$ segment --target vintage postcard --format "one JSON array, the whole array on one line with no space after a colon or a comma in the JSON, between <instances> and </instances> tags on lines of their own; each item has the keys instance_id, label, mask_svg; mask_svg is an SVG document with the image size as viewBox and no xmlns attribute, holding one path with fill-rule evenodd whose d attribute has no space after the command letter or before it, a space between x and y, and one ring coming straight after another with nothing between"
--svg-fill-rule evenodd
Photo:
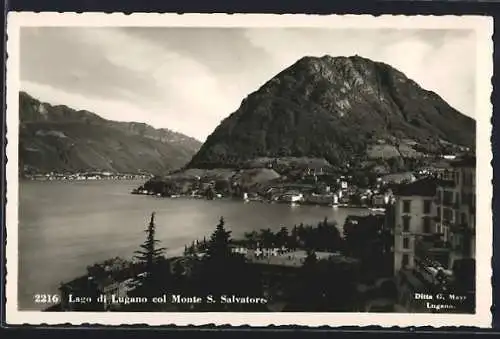
<instances>
[{"instance_id":1,"label":"vintage postcard","mask_svg":"<svg viewBox=\"0 0 500 339\"><path fill-rule=\"evenodd\" d=\"M6 316L8 324L100 324L199 325L408 326L491 326L492 186L491 118L492 18L469 16L334 16L294 15L9 13L8 20L7 99L7 297Z\"/></svg>"}]
</instances>

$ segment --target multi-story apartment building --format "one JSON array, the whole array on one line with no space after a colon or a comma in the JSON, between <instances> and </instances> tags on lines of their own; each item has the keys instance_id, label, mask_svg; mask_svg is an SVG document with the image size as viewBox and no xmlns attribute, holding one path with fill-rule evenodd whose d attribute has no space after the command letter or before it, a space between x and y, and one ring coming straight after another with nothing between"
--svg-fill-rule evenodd
<instances>
[{"instance_id":1,"label":"multi-story apartment building","mask_svg":"<svg viewBox=\"0 0 500 339\"><path fill-rule=\"evenodd\" d=\"M452 268L455 261L459 259L475 258L475 215L476 197L475 172L476 162L474 157L468 157L453 162L450 169L442 173L438 182L436 201L436 232L442 233L445 241L450 243L450 253L448 267Z\"/></svg>"},{"instance_id":2,"label":"multi-story apartment building","mask_svg":"<svg viewBox=\"0 0 500 339\"><path fill-rule=\"evenodd\" d=\"M398 302L413 311L427 311L421 302L414 302L412 295L416 293L430 293L434 289L438 291L452 289L468 295L470 303L466 305L467 312L474 309L475 232L475 208L476 204L475 177L475 158L464 158L452 162L451 166L439 174L437 178L420 180L409 184L401 185L395 192L395 203L386 212L388 223L394 225L394 271L398 288Z\"/></svg>"},{"instance_id":3,"label":"multi-story apartment building","mask_svg":"<svg viewBox=\"0 0 500 339\"><path fill-rule=\"evenodd\" d=\"M414 269L416 262L416 258L418 255L418 242L420 237L434 234L433 221L435 213L434 204L434 200L436 193L436 180L432 179L424 179L408 184L402 185L395 191L394 216L394 270L396 275L402 269Z\"/></svg>"},{"instance_id":4,"label":"multi-story apartment building","mask_svg":"<svg viewBox=\"0 0 500 339\"><path fill-rule=\"evenodd\" d=\"M441 173L437 179L424 179L408 184L400 186L395 193L396 199L393 218L395 227L394 242L394 268L396 273L402 268L415 268L415 260L420 261L429 259L439 263L443 268L452 269L455 260L475 258L475 206L476 202L475 173L475 157L467 157L452 162L451 167Z\"/></svg>"}]
</instances>

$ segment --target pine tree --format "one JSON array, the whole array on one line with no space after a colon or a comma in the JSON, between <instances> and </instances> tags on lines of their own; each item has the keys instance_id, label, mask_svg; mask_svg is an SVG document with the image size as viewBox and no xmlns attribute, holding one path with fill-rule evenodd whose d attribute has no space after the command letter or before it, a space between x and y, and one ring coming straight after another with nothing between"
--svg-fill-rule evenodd
<instances>
[{"instance_id":1,"label":"pine tree","mask_svg":"<svg viewBox=\"0 0 500 339\"><path fill-rule=\"evenodd\" d=\"M199 284L197 288L201 293L213 295L216 300L223 294L254 295L259 295L261 280L258 272L251 271L251 267L246 265L244 256L232 252L230 247L231 231L225 230L225 222L222 216L219 222L207 243L207 250L206 255L199 266L200 272ZM240 309L242 305L227 305L226 304L209 304L210 311L219 311L231 309Z\"/></svg>"},{"instance_id":2,"label":"pine tree","mask_svg":"<svg viewBox=\"0 0 500 339\"><path fill-rule=\"evenodd\" d=\"M219 259L228 258L231 254L231 250L229 246L230 237L231 231L228 231L224 228L225 222L223 217L221 217L219 223L216 227L216 229L211 236L208 245L208 249L207 254L208 258L215 259Z\"/></svg>"},{"instance_id":3,"label":"pine tree","mask_svg":"<svg viewBox=\"0 0 500 339\"><path fill-rule=\"evenodd\" d=\"M160 260L164 258L164 254L167 248L159 247L155 247L160 241L155 239L156 226L154 220L155 216L155 212L152 212L150 222L145 232L147 234L146 239L144 243L140 245L141 250L135 251L136 255L134 256L144 267L146 275L149 279L147 280L152 280L155 273L155 266Z\"/></svg>"}]
</instances>

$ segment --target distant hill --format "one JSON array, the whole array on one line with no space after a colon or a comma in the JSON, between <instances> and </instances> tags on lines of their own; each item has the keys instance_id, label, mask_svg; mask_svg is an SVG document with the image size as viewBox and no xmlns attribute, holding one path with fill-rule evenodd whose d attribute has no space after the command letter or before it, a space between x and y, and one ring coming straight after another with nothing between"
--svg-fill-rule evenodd
<instances>
[{"instance_id":1,"label":"distant hill","mask_svg":"<svg viewBox=\"0 0 500 339\"><path fill-rule=\"evenodd\" d=\"M271 79L260 88L242 101L240 108L222 121L209 137L187 167L192 168L213 168L236 167L258 158L308 157L325 159L334 166L342 167L356 159L361 162L368 159L413 158L428 154L442 154L452 150L475 148L475 120L455 110L435 93L424 89L393 67L358 56L346 57L319 57L304 57Z\"/></svg>"},{"instance_id":2,"label":"distant hill","mask_svg":"<svg viewBox=\"0 0 500 339\"><path fill-rule=\"evenodd\" d=\"M22 91L19 96L20 136L19 142L20 168L25 172L71 171L104 170L125 173L146 172L156 174L161 174L184 166L198 150L201 143L195 139L166 129L156 129L144 123L132 122L120 122L107 120L91 112L77 110L61 105L54 106L47 103L43 103Z\"/></svg>"}]
</instances>

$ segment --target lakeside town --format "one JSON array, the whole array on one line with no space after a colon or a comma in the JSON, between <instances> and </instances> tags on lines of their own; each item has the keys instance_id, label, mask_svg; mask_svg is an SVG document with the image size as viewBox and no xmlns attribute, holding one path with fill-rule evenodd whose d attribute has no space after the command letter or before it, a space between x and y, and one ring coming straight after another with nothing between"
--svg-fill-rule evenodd
<instances>
[{"instance_id":1,"label":"lakeside town","mask_svg":"<svg viewBox=\"0 0 500 339\"><path fill-rule=\"evenodd\" d=\"M348 176L335 177L321 169L308 168L299 173L303 182L291 184L275 182L247 186L242 190L236 176L232 175L233 181L196 177L168 182L152 179L132 193L169 197L188 196L209 199L236 197L246 200L286 202L292 204L315 203L333 206L357 206L374 209L369 216L348 216L343 226L325 219L314 225L285 225L276 233L268 229L255 230L238 239L231 239L230 220L221 219L212 234L186 245L183 256L167 257L153 236L156 225L167 221L156 221L153 213L147 231L147 238L132 261L117 258L88 267L87 273L72 281L61 285L61 302L46 311L96 310L199 311L281 311L407 312L422 313L430 312L473 313L475 308L475 169L475 156L462 156L446 161L446 165L421 168L416 171L376 177L366 188ZM83 304L70 301L73 295L84 295L95 301ZM263 302L239 302L239 297L258 299ZM234 302L225 302L226 297Z\"/></svg>"},{"instance_id":2,"label":"lakeside town","mask_svg":"<svg viewBox=\"0 0 500 339\"><path fill-rule=\"evenodd\" d=\"M153 175L145 173L138 174L130 173L120 173L104 171L92 171L90 172L77 172L73 173L69 172L60 173L54 172L44 173L28 174L24 174L23 178L27 180L38 181L75 181L98 180L136 180L149 179L153 177Z\"/></svg>"},{"instance_id":3,"label":"lakeside town","mask_svg":"<svg viewBox=\"0 0 500 339\"><path fill-rule=\"evenodd\" d=\"M411 182L424 178L435 177L451 169L455 156L446 156L430 165L419 166L414 171L388 172L375 168L368 170L341 172L337 171L323 159L298 159L294 158L282 159L257 159L258 167L242 168L237 170L225 169L188 169L162 177L154 176L143 185L133 190L131 194L148 195L169 198L200 198L209 200L227 198L242 200L246 202L253 201L276 203L319 205L337 207L369 208L375 211L384 212L386 205L394 202L393 188L401 184Z\"/></svg>"}]
</instances>

